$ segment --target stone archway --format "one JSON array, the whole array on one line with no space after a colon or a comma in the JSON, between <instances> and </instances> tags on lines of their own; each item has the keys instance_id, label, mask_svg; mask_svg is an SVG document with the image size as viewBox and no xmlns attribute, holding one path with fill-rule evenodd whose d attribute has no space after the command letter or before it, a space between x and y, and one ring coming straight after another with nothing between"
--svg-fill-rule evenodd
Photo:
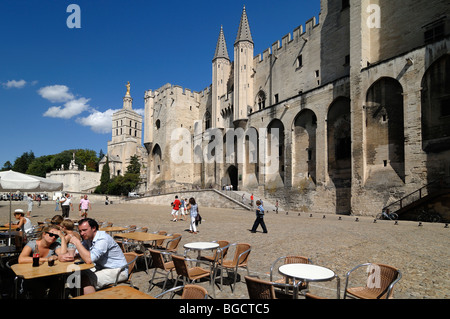
<instances>
[{"instance_id":1,"label":"stone archway","mask_svg":"<svg viewBox=\"0 0 450 319\"><path fill-rule=\"evenodd\" d=\"M238 190L238 170L236 166L232 165L227 169L227 178L229 181L229 185L230 183L233 187L233 190Z\"/></svg>"}]
</instances>

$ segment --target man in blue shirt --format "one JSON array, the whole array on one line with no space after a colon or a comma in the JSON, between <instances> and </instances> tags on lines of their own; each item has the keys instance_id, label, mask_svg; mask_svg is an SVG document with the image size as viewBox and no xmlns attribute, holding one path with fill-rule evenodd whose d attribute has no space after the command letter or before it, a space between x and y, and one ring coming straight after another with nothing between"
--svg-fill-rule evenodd
<instances>
[{"instance_id":1,"label":"man in blue shirt","mask_svg":"<svg viewBox=\"0 0 450 319\"><path fill-rule=\"evenodd\" d=\"M87 263L94 263L96 267L92 270L88 270L82 273L82 285L84 294L92 293L105 286L115 282L117 275L120 271L119 281L125 280L128 276L128 272L127 268L120 272L121 267L125 266L127 263L126 259L121 249L111 236L103 231L99 231L99 226L97 222L90 218L79 220L79 232L83 240L82 242L74 236L70 238L70 243L74 244L81 258Z\"/></svg>"},{"instance_id":2,"label":"man in blue shirt","mask_svg":"<svg viewBox=\"0 0 450 319\"><path fill-rule=\"evenodd\" d=\"M253 226L251 230L252 233L255 233L258 226L261 225L263 229L263 233L267 233L268 232L264 221L264 209L261 201L257 199L256 203L257 207L256 214L256 219Z\"/></svg>"}]
</instances>

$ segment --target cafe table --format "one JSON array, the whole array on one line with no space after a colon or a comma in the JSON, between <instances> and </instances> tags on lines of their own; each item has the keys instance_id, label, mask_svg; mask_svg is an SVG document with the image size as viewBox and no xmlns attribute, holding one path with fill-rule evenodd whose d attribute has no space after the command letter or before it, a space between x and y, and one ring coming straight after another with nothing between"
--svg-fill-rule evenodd
<instances>
[{"instance_id":1,"label":"cafe table","mask_svg":"<svg viewBox=\"0 0 450 319\"><path fill-rule=\"evenodd\" d=\"M16 264L12 265L11 268L16 275L15 282L15 292L17 295L17 287L18 279L21 278L25 280L54 276L63 276L72 274L76 271L80 271L90 269L94 267L94 264L88 264L84 263L78 264L74 264L78 261L66 262L61 262L56 260L53 266L48 266L48 263L41 261L39 267L33 267L32 263ZM65 282L64 285L65 288Z\"/></svg>"},{"instance_id":2,"label":"cafe table","mask_svg":"<svg viewBox=\"0 0 450 319\"><path fill-rule=\"evenodd\" d=\"M218 248L219 248L219 244L214 242L191 242L193 243L188 243L184 245L185 251L185 255L188 250L193 250L198 251L198 258L196 259L200 259L201 255L201 252L205 250L214 250Z\"/></svg>"},{"instance_id":3,"label":"cafe table","mask_svg":"<svg viewBox=\"0 0 450 319\"><path fill-rule=\"evenodd\" d=\"M131 232L127 233L123 233L115 234L114 237L118 237L139 242L141 246L141 248L144 253L144 259L146 267L146 273L148 273L148 264L147 259L145 256L145 248L143 244L145 242L153 242L154 247L157 240L170 239L173 237L171 236L167 236L158 234L139 232Z\"/></svg>"},{"instance_id":4,"label":"cafe table","mask_svg":"<svg viewBox=\"0 0 450 319\"><path fill-rule=\"evenodd\" d=\"M0 226L0 231L9 231L10 227L9 229L9 225L8 227L2 226ZM11 225L11 230L14 230L18 228L18 225Z\"/></svg>"},{"instance_id":5,"label":"cafe table","mask_svg":"<svg viewBox=\"0 0 450 319\"><path fill-rule=\"evenodd\" d=\"M108 227L104 227L99 229L100 231L104 231L109 233L112 237L112 233L115 232L121 232L126 230L129 228L123 227L115 226L112 226Z\"/></svg>"},{"instance_id":6,"label":"cafe table","mask_svg":"<svg viewBox=\"0 0 450 319\"><path fill-rule=\"evenodd\" d=\"M289 281L289 277L294 279L294 298L297 299L298 297L298 285L296 285L295 280L299 280L301 282L321 282L330 281L335 278L337 279L337 298L340 299L340 280L338 276L331 270L325 267L309 264L294 263L292 264L286 264L279 267L279 274L286 276L286 283L290 282Z\"/></svg>"},{"instance_id":7,"label":"cafe table","mask_svg":"<svg viewBox=\"0 0 450 319\"><path fill-rule=\"evenodd\" d=\"M157 299L143 292L129 286L120 285L111 288L100 290L90 294L79 296L71 299Z\"/></svg>"}]
</instances>

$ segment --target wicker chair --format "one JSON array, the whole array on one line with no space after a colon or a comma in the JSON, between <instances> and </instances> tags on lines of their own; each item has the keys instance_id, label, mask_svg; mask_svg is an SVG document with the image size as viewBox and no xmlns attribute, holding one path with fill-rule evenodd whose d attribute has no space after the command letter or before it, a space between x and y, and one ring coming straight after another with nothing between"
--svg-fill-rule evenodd
<instances>
[{"instance_id":1,"label":"wicker chair","mask_svg":"<svg viewBox=\"0 0 450 319\"><path fill-rule=\"evenodd\" d=\"M165 275L165 279L162 290L164 291L165 289L169 274L172 274L172 280L173 278L173 271L175 267L173 261L167 262L164 261L163 254L165 254L165 252L157 251L159 250L148 249L149 252L151 256L153 265L154 266L154 270L153 274L148 291L152 291L150 290L155 286L154 281L155 276L158 271L162 271Z\"/></svg>"},{"instance_id":2,"label":"wicker chair","mask_svg":"<svg viewBox=\"0 0 450 319\"><path fill-rule=\"evenodd\" d=\"M182 290L181 300L182 299L207 299L208 295L206 289L200 286L196 285L183 285L185 286L181 286L175 287L164 292L156 296L157 299L161 299L165 294L172 293L171 297L172 299L176 291Z\"/></svg>"},{"instance_id":3,"label":"wicker chair","mask_svg":"<svg viewBox=\"0 0 450 319\"><path fill-rule=\"evenodd\" d=\"M128 268L128 276L127 280L121 281L117 280L119 279L120 271L117 276L117 277L113 286L117 286L118 283L126 283L133 287L134 287L132 283L132 276L135 268L135 264L137 259L139 255L133 252L127 252L129 253L124 253L124 255L127 261L127 263L123 268L122 266L122 270Z\"/></svg>"},{"instance_id":4,"label":"wicker chair","mask_svg":"<svg viewBox=\"0 0 450 319\"><path fill-rule=\"evenodd\" d=\"M172 259L177 273L177 278L174 287L176 286L180 277L184 278L183 279L183 285L186 285L186 280L192 283L202 278L210 277L210 280L213 291L213 295L215 296L214 289L214 283L213 279L214 279L213 275L214 273L212 269L208 270L197 266L193 267L189 267L187 262L195 262L199 263L203 261L193 259L189 259L181 256L172 255Z\"/></svg>"},{"instance_id":5,"label":"wicker chair","mask_svg":"<svg viewBox=\"0 0 450 319\"><path fill-rule=\"evenodd\" d=\"M160 249L164 247L162 246L165 240L166 239L155 240L155 246L154 244L153 248L158 249ZM157 232L154 232L155 234L164 235L164 236L167 235L167 231L163 230L161 230Z\"/></svg>"},{"instance_id":6,"label":"wicker chair","mask_svg":"<svg viewBox=\"0 0 450 319\"><path fill-rule=\"evenodd\" d=\"M357 266L351 270L346 275L346 281L344 293L344 299L349 295L354 298L365 299L385 299L392 298L394 285L401 279L402 275L400 270L388 265L373 263L366 263ZM365 266L367 267L368 278L365 286L348 288L350 276L357 269Z\"/></svg>"},{"instance_id":7,"label":"wicker chair","mask_svg":"<svg viewBox=\"0 0 450 319\"><path fill-rule=\"evenodd\" d=\"M285 256L281 257L274 261L270 269L270 281L274 283L275 286L279 288L284 288L286 291L286 287L290 288L291 290L293 287L293 281L291 277L287 283L286 278L284 275L282 279L274 280L273 275L273 271L278 263L282 261L286 264L300 263L303 264L310 264L312 263L310 259L306 257L300 256L291 255L289 256ZM303 282L298 285L298 290L307 290L308 288L308 284L307 282Z\"/></svg>"},{"instance_id":8,"label":"wicker chair","mask_svg":"<svg viewBox=\"0 0 450 319\"><path fill-rule=\"evenodd\" d=\"M219 244L219 248L216 250L212 256L201 256L200 258L201 260L205 260L211 262L216 262L220 259L222 259L226 257L230 243L229 241L224 240L220 240L216 242Z\"/></svg>"},{"instance_id":9,"label":"wicker chair","mask_svg":"<svg viewBox=\"0 0 450 319\"><path fill-rule=\"evenodd\" d=\"M167 240L166 247L160 248L160 249L164 251L173 253L177 253L179 243L180 243L182 236L181 234L175 233L176 234L172 234L172 239L168 241Z\"/></svg>"},{"instance_id":10,"label":"wicker chair","mask_svg":"<svg viewBox=\"0 0 450 319\"><path fill-rule=\"evenodd\" d=\"M245 277L245 281L246 283L249 296L250 299L277 299L276 296L274 287L272 282L265 281L257 278L246 276Z\"/></svg>"},{"instance_id":11,"label":"wicker chair","mask_svg":"<svg viewBox=\"0 0 450 319\"><path fill-rule=\"evenodd\" d=\"M234 293L234 286L236 283L237 278L238 268L246 268L248 277L249 275L248 261L251 250L251 245L247 243L236 243L229 246L235 246L235 252L233 260L223 260L219 259L217 264L216 271L221 267L221 283L220 288L223 284L223 275L222 270L226 268L227 276L230 269L234 269L234 278L233 283L231 286L232 293Z\"/></svg>"}]
</instances>

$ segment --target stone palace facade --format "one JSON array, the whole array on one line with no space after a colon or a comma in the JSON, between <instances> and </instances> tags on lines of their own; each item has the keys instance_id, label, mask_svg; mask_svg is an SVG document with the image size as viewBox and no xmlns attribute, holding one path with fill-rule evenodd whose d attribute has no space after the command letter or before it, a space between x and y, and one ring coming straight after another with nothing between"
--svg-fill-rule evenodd
<instances>
[{"instance_id":1,"label":"stone palace facade","mask_svg":"<svg viewBox=\"0 0 450 319\"><path fill-rule=\"evenodd\" d=\"M225 31L221 28L212 62L212 85L201 92L194 92L169 83L158 89L145 91L145 114L143 123L125 108L113 120L113 141L108 144L108 156L125 161L133 152L141 157L145 167L143 188L145 192L180 187L220 187L231 183L235 189L262 194L267 198L278 199L282 208L306 211L341 214L374 215L388 204L448 174L450 170L450 7L447 0L321 0L319 19L313 18L286 35L262 53L255 54L250 21L246 13L252 8L244 8L234 43L226 42ZM145 152L139 147L142 133ZM228 48L232 43L233 55L229 55Z\"/></svg>"}]
</instances>

